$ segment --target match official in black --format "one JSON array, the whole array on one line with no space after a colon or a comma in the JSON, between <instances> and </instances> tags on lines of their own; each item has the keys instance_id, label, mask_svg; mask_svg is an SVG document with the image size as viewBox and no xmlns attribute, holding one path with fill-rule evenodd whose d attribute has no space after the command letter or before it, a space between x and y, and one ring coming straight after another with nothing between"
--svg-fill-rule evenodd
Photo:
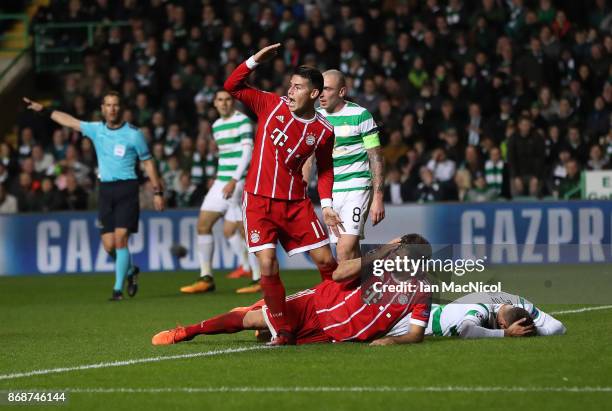
<instances>
[{"instance_id":1,"label":"match official in black","mask_svg":"<svg viewBox=\"0 0 612 411\"><path fill-rule=\"evenodd\" d=\"M95 147L98 163L100 184L99 189L99 221L101 225L101 237L105 250L115 259L115 281L111 301L123 300L123 286L126 276L128 284L128 295L134 296L138 289L137 279L139 268L132 264L128 248L129 234L137 232L140 208L139 201L139 184L136 173L136 167L139 159L142 163L155 191L154 204L156 210L160 211L164 209L163 183L159 176L142 132L136 127L121 120L121 96L115 92L109 92L104 95L101 107L104 122L87 122L81 121L64 112L47 109L38 103L26 98L27 108L49 117L60 125L71 128L91 139Z\"/></svg>"}]
</instances>

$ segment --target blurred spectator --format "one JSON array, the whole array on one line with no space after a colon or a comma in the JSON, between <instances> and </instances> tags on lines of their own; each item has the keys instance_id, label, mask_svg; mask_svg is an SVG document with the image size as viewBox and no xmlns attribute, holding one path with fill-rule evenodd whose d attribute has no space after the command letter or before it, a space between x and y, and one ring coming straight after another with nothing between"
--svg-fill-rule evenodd
<instances>
[{"instance_id":1,"label":"blurred spectator","mask_svg":"<svg viewBox=\"0 0 612 411\"><path fill-rule=\"evenodd\" d=\"M445 182L451 181L454 175L456 169L456 165L454 161L447 158L445 149L438 148L433 151L431 160L427 164L427 168L432 172L434 177L436 181Z\"/></svg>"},{"instance_id":2,"label":"blurred spectator","mask_svg":"<svg viewBox=\"0 0 612 411\"><path fill-rule=\"evenodd\" d=\"M566 177L560 180L557 192L555 193L557 198L566 200L573 199L580 199L581 195L580 179L581 173L579 162L574 159L570 159L565 163L566 173Z\"/></svg>"},{"instance_id":3,"label":"blurred spectator","mask_svg":"<svg viewBox=\"0 0 612 411\"><path fill-rule=\"evenodd\" d=\"M490 150L489 158L485 163L484 170L487 186L495 190L497 195L501 195L504 184L505 164L501 156L501 152L498 147L494 147Z\"/></svg>"},{"instance_id":4,"label":"blurred spectator","mask_svg":"<svg viewBox=\"0 0 612 411\"><path fill-rule=\"evenodd\" d=\"M508 140L508 160L512 182L512 196L521 196L527 193L531 196L540 196L540 191L541 181L543 177L543 160L545 156L545 148L544 139L532 130L531 120L526 117L521 117L518 124L518 133L516 133Z\"/></svg>"},{"instance_id":5,"label":"blurred spectator","mask_svg":"<svg viewBox=\"0 0 612 411\"><path fill-rule=\"evenodd\" d=\"M434 175L428 167L423 166L420 170L421 183L418 184L417 189L415 195L417 202L422 203L433 202L438 201L442 201L444 197L442 186L438 183L434 181Z\"/></svg>"},{"instance_id":6,"label":"blurred spectator","mask_svg":"<svg viewBox=\"0 0 612 411\"><path fill-rule=\"evenodd\" d=\"M474 187L469 190L466 194L464 200L468 202L480 202L493 201L497 199L498 195L498 191L493 187L488 187L485 176L481 173L478 173L475 178L473 183Z\"/></svg>"},{"instance_id":7,"label":"blurred spectator","mask_svg":"<svg viewBox=\"0 0 612 411\"><path fill-rule=\"evenodd\" d=\"M79 186L75 174L70 172L66 174L66 184L65 188L60 192L65 202L64 206L66 210L85 210L87 207L87 194L83 188Z\"/></svg>"},{"instance_id":8,"label":"blurred spectator","mask_svg":"<svg viewBox=\"0 0 612 411\"><path fill-rule=\"evenodd\" d=\"M394 166L399 158L405 155L409 148L404 142L401 134L399 130L392 132L390 137L389 142L382 150L382 153L385 159L385 163L389 167Z\"/></svg>"},{"instance_id":9,"label":"blurred spectator","mask_svg":"<svg viewBox=\"0 0 612 411\"><path fill-rule=\"evenodd\" d=\"M185 170L181 171L174 187L175 195L175 201L176 207L193 207L199 205L196 201L196 185L191 182L191 177L189 172Z\"/></svg>"},{"instance_id":10,"label":"blurred spectator","mask_svg":"<svg viewBox=\"0 0 612 411\"><path fill-rule=\"evenodd\" d=\"M596 145L591 146L589 155L589 159L586 164L588 170L603 170L608 168L609 164L609 159L604 156L603 150L601 146L596 144Z\"/></svg>"},{"instance_id":11,"label":"blurred spectator","mask_svg":"<svg viewBox=\"0 0 612 411\"><path fill-rule=\"evenodd\" d=\"M396 167L392 167L389 171L387 175L387 182L385 188L384 197L384 201L392 204L397 205L405 203L410 200L410 194L407 186L401 183L401 175L400 170Z\"/></svg>"},{"instance_id":12,"label":"blurred spectator","mask_svg":"<svg viewBox=\"0 0 612 411\"><path fill-rule=\"evenodd\" d=\"M7 192L4 184L0 183L0 214L17 213L18 211L18 203L16 198L12 195Z\"/></svg>"},{"instance_id":13,"label":"blurred spectator","mask_svg":"<svg viewBox=\"0 0 612 411\"><path fill-rule=\"evenodd\" d=\"M66 208L66 200L60 192L56 188L53 181L50 177L45 177L41 183L41 191L39 199L40 205L40 211L47 212L52 211L56 211L61 210Z\"/></svg>"},{"instance_id":14,"label":"blurred spectator","mask_svg":"<svg viewBox=\"0 0 612 411\"><path fill-rule=\"evenodd\" d=\"M53 156L51 154L43 152L43 147L39 144L33 145L31 156L34 163L34 169L36 173L43 174L47 173L52 169L54 162Z\"/></svg>"}]
</instances>

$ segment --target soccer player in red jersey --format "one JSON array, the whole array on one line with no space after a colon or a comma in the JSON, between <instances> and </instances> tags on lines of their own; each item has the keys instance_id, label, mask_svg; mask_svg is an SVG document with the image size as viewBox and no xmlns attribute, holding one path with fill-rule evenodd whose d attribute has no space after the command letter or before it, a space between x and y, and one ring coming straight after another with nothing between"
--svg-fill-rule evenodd
<instances>
[{"instance_id":1,"label":"soccer player in red jersey","mask_svg":"<svg viewBox=\"0 0 612 411\"><path fill-rule=\"evenodd\" d=\"M286 298L288 322L298 344L351 341L370 342L374 345L384 345L408 343L417 343L422 342L429 318L431 303L431 293L420 288L409 294L395 293L376 303L371 300L379 297L373 288L361 283L359 276L361 268L361 258L341 261L331 280L327 279L315 287L301 291ZM279 331L270 319L270 311L262 299L249 307L239 307L229 312L186 327L179 327L156 334L151 341L155 345L167 345L190 340L201 334L235 333L247 329L264 330L268 329L274 337ZM389 247L385 246L384 258L392 258L399 255L408 255L412 258L430 257L432 248L423 237L417 234L411 234L392 241ZM427 281L420 274L412 279L413 284ZM414 255L415 249L419 255Z\"/></svg>"},{"instance_id":2,"label":"soccer player in red jersey","mask_svg":"<svg viewBox=\"0 0 612 411\"><path fill-rule=\"evenodd\" d=\"M317 161L318 177L318 187L324 221L335 233L342 222L332 207L333 167L332 152L334 144L333 127L324 117L316 112L314 106L323 88L323 76L317 69L304 66L298 67L291 78L287 96L283 97L259 90L247 84L246 79L255 67L275 55L281 44L275 44L264 48L237 67L225 82L224 87L230 94L251 109L258 116L258 124L251 163L246 179L243 197L243 218L247 244L251 253L256 253L261 269L261 284L270 319L278 333L271 345L295 344L295 338L286 319L285 289L279 275L279 268L276 256L276 246L279 241L289 256L307 251L319 270L323 278L330 278L337 265L330 248L327 234L316 215L311 202L307 196L302 174L303 164L313 153Z\"/></svg>"}]
</instances>

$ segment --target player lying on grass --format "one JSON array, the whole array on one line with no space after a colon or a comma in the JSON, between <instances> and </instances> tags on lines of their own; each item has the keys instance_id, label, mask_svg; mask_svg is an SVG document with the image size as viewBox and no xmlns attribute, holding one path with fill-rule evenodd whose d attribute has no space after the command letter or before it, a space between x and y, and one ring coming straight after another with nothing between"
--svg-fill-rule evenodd
<instances>
[{"instance_id":1,"label":"player lying on grass","mask_svg":"<svg viewBox=\"0 0 612 411\"><path fill-rule=\"evenodd\" d=\"M447 305L441 305L433 304L431 314L425 334L436 336L458 336L462 338L490 338L557 335L564 334L566 330L562 323L539 309L530 302L519 296L503 292L494 293L472 293L458 299Z\"/></svg>"},{"instance_id":2,"label":"player lying on grass","mask_svg":"<svg viewBox=\"0 0 612 411\"><path fill-rule=\"evenodd\" d=\"M429 317L431 297L429 293L416 292L408 296L404 294L397 294L386 303L374 304L365 303L362 296L372 297L371 289L362 289L360 278L361 258L342 261L330 279L326 279L314 288L307 289L286 297L286 302L289 324L298 344L351 341L370 342L374 345L417 343L422 342ZM153 345L167 345L190 340L201 334L222 334L233 333L245 330L269 330L273 339L278 331L270 320L269 308L261 300L249 307L238 307L229 312L186 327L181 326L158 333L152 339ZM431 247L425 239L417 234L411 234L395 240L380 248L380 254L375 253L363 258L394 258L398 256L410 254L412 258L423 257L414 255L415 244L420 253L430 255ZM418 275L412 278L413 282L424 281L424 275Z\"/></svg>"}]
</instances>

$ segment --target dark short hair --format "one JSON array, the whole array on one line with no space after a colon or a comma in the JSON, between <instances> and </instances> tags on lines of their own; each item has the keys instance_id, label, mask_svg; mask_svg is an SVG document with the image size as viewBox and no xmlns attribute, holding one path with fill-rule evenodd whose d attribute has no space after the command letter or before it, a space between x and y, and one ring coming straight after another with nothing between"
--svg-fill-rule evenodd
<instances>
[{"instance_id":1,"label":"dark short hair","mask_svg":"<svg viewBox=\"0 0 612 411\"><path fill-rule=\"evenodd\" d=\"M431 245L428 240L421 235L417 233L410 233L412 234L407 234L401 237L400 245L410 250L408 253L410 258L418 259L423 258L429 259L432 255L432 249Z\"/></svg>"},{"instance_id":2,"label":"dark short hair","mask_svg":"<svg viewBox=\"0 0 612 411\"><path fill-rule=\"evenodd\" d=\"M223 88L219 88L221 89L217 89L214 94L213 99L216 99L220 93L226 93L232 97L230 93L226 90Z\"/></svg>"},{"instance_id":3,"label":"dark short hair","mask_svg":"<svg viewBox=\"0 0 612 411\"><path fill-rule=\"evenodd\" d=\"M122 98L120 93L116 91L112 90L105 92L102 98L102 103L104 103L105 98L109 96L118 98L119 104L120 106L122 103Z\"/></svg>"},{"instance_id":4,"label":"dark short hair","mask_svg":"<svg viewBox=\"0 0 612 411\"><path fill-rule=\"evenodd\" d=\"M323 90L324 81L322 73L317 69L310 66L303 65L295 68L292 75L297 75L304 78L308 79L311 84L313 89L317 89L321 93Z\"/></svg>"},{"instance_id":5,"label":"dark short hair","mask_svg":"<svg viewBox=\"0 0 612 411\"><path fill-rule=\"evenodd\" d=\"M522 319L526 319L520 324L524 327L534 324L533 320L528 312L524 308L518 307L513 307L509 309L504 313L504 319L507 324L510 325ZM528 335L535 335L535 328L533 333Z\"/></svg>"}]
</instances>

